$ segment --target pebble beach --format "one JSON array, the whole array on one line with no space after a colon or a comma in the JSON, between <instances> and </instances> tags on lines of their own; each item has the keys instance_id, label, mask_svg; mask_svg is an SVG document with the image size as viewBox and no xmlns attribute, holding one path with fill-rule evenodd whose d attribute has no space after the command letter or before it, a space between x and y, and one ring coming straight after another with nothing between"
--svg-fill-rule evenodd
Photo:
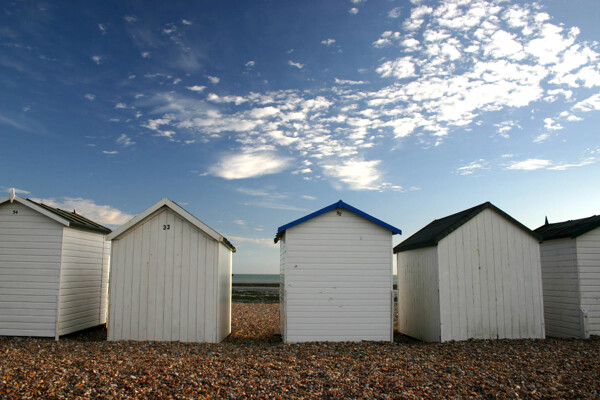
<instances>
[{"instance_id":1,"label":"pebble beach","mask_svg":"<svg viewBox=\"0 0 600 400\"><path fill-rule=\"evenodd\" d=\"M452 398L598 398L600 394L600 340L524 340L472 341L437 344L424 343L396 334L393 342L283 344L278 333L278 304L250 303L232 303L232 333L224 342L217 344L142 342L107 342L105 328L97 328L64 337L58 343L51 339L0 337L0 397L12 399L33 398L105 398L204 399L213 398L236 399L389 399Z\"/></svg>"}]
</instances>

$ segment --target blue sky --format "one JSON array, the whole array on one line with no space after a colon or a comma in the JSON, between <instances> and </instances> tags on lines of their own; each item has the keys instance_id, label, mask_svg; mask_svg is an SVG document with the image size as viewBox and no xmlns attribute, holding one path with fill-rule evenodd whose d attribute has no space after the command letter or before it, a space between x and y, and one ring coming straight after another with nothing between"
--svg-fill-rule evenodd
<instances>
[{"instance_id":1,"label":"blue sky","mask_svg":"<svg viewBox=\"0 0 600 400\"><path fill-rule=\"evenodd\" d=\"M231 240L239 250L234 257L234 273L277 273L279 256L273 240L277 227L341 199L404 231L395 244L433 220L489 200L532 229L542 224L546 214L551 222L599 214L600 116L600 4L597 0L499 1L257 1L203 2L104 1L66 2L7 1L0 6L0 192L15 186L21 195L78 212L113 228L167 196Z\"/></svg>"}]
</instances>

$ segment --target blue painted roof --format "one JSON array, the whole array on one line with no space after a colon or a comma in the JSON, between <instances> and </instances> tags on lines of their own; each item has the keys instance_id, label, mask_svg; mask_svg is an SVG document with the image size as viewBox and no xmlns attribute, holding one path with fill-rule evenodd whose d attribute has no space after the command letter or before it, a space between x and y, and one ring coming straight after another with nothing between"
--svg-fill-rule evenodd
<instances>
[{"instance_id":1,"label":"blue painted roof","mask_svg":"<svg viewBox=\"0 0 600 400\"><path fill-rule=\"evenodd\" d=\"M278 228L274 241L276 243L280 240L286 230L332 210L339 209L345 209L354 213L392 232L392 234L402 234L401 230L382 221L340 200L339 201L287 224Z\"/></svg>"}]
</instances>

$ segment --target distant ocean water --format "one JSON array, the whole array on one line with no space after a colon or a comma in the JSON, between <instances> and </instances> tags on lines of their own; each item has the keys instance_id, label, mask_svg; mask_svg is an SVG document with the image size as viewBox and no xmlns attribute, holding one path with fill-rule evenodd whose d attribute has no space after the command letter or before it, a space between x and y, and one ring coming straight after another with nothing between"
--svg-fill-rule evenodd
<instances>
[{"instance_id":1,"label":"distant ocean water","mask_svg":"<svg viewBox=\"0 0 600 400\"><path fill-rule=\"evenodd\" d=\"M280 281L280 274L234 274L231 281L235 284L237 283L250 284L278 284Z\"/></svg>"},{"instance_id":2,"label":"distant ocean water","mask_svg":"<svg viewBox=\"0 0 600 400\"><path fill-rule=\"evenodd\" d=\"M232 278L232 283L255 284L280 284L280 274L234 274ZM394 284L398 283L397 282L397 276L394 274L393 279Z\"/></svg>"}]
</instances>

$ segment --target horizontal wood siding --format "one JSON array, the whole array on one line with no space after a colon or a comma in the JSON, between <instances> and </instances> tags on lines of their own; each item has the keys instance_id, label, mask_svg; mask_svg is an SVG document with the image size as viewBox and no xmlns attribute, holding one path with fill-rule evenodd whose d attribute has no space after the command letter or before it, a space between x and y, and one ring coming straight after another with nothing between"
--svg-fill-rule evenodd
<instances>
[{"instance_id":1,"label":"horizontal wood siding","mask_svg":"<svg viewBox=\"0 0 600 400\"><path fill-rule=\"evenodd\" d=\"M577 267L577 253L575 240L568 238L543 242L540 246L543 286L546 333L548 337L582 337L582 328L580 322L579 281Z\"/></svg>"},{"instance_id":2,"label":"horizontal wood siding","mask_svg":"<svg viewBox=\"0 0 600 400\"><path fill-rule=\"evenodd\" d=\"M583 329L584 337L588 338L591 335L600 335L600 227L585 234L580 236L576 239L579 274L579 285L581 297L581 305L584 330Z\"/></svg>"},{"instance_id":3,"label":"horizontal wood siding","mask_svg":"<svg viewBox=\"0 0 600 400\"><path fill-rule=\"evenodd\" d=\"M398 323L398 331L407 335L425 341L440 341L440 301L438 288L440 279L438 273L437 246L397 253Z\"/></svg>"},{"instance_id":4,"label":"horizontal wood siding","mask_svg":"<svg viewBox=\"0 0 600 400\"><path fill-rule=\"evenodd\" d=\"M231 332L231 307L232 285L232 253L226 246L219 242L218 249L218 303L217 318L218 322L217 341L219 342L226 338Z\"/></svg>"},{"instance_id":5,"label":"horizontal wood siding","mask_svg":"<svg viewBox=\"0 0 600 400\"><path fill-rule=\"evenodd\" d=\"M285 282L285 329L285 342L330 341L391 340L392 324L391 292L392 288L392 237L391 232L347 210L333 210L287 230L285 234L285 249L281 255L284 264Z\"/></svg>"},{"instance_id":6,"label":"horizontal wood siding","mask_svg":"<svg viewBox=\"0 0 600 400\"><path fill-rule=\"evenodd\" d=\"M15 202L0 204L0 335L56 337L56 325L63 226L47 217L21 204Z\"/></svg>"},{"instance_id":7,"label":"horizontal wood siding","mask_svg":"<svg viewBox=\"0 0 600 400\"><path fill-rule=\"evenodd\" d=\"M163 208L131 228L112 243L108 340L140 340L202 342L217 342L217 281L218 243L169 209Z\"/></svg>"},{"instance_id":8,"label":"horizontal wood siding","mask_svg":"<svg viewBox=\"0 0 600 400\"><path fill-rule=\"evenodd\" d=\"M442 279L440 286L441 337L442 341L454 340L502 338L544 338L544 322L539 244L537 240L494 211L486 209L438 243L438 251L440 276L447 274L448 280Z\"/></svg>"},{"instance_id":9,"label":"horizontal wood siding","mask_svg":"<svg viewBox=\"0 0 600 400\"><path fill-rule=\"evenodd\" d=\"M106 293L103 289L103 278L106 272L108 259L105 255L107 242L104 234L102 234L65 227L63 231L63 241L61 275L59 303L59 334L62 335L106 323L105 311L107 300Z\"/></svg>"}]
</instances>

